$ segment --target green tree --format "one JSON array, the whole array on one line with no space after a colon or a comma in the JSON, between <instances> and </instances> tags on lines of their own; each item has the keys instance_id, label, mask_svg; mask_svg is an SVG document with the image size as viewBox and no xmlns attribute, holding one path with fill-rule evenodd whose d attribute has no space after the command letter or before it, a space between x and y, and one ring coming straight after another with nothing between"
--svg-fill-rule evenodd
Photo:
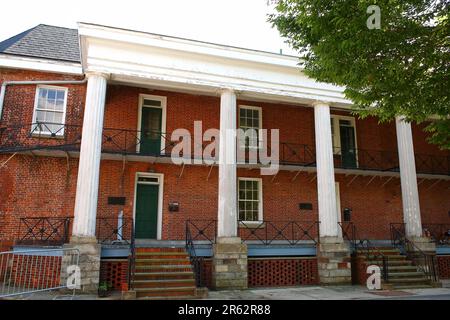
<instances>
[{"instance_id":1,"label":"green tree","mask_svg":"<svg viewBox=\"0 0 450 320\"><path fill-rule=\"evenodd\" d=\"M426 130L430 132L430 141L437 144L444 149L450 149L450 80L450 27L449 23L450 7L450 0L280 0L277 5L275 13L269 16L269 20L293 48L299 52L301 65L307 75L319 81L345 86L345 96L354 102L354 112L363 117L371 115L379 117L380 121L388 121L399 115L405 115L407 120L419 123L427 122ZM380 29L372 29L373 11L367 12L370 5L377 5L380 10Z\"/></svg>"}]
</instances>

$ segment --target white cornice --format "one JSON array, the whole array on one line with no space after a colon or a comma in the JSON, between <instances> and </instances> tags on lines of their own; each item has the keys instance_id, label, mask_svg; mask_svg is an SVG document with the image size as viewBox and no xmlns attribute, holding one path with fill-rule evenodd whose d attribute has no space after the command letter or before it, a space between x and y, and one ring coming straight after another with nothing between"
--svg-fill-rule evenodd
<instances>
[{"instance_id":1,"label":"white cornice","mask_svg":"<svg viewBox=\"0 0 450 320\"><path fill-rule=\"evenodd\" d=\"M203 90L210 92L224 87L239 91L243 96L268 97L289 102L311 103L318 100L326 102L333 106L347 107L352 104L343 96L343 88L323 83L319 83L303 74L298 65L298 59L295 57L213 44L146 33L89 24L79 23L83 70L110 73L112 80L125 82L130 81L146 85L150 84L161 87L168 86L172 88Z\"/></svg>"},{"instance_id":2,"label":"white cornice","mask_svg":"<svg viewBox=\"0 0 450 320\"><path fill-rule=\"evenodd\" d=\"M82 75L83 73L82 67L80 63L74 63L58 61L46 59L32 58L26 57L22 57L11 55L0 54L0 67L22 69L49 72L62 73L67 74Z\"/></svg>"}]
</instances>

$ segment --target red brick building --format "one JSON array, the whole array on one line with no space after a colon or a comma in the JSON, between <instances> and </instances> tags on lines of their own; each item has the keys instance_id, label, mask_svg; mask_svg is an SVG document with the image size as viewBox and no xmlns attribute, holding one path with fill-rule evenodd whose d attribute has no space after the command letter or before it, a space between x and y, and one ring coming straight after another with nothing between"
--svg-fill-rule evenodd
<instances>
[{"instance_id":1,"label":"red brick building","mask_svg":"<svg viewBox=\"0 0 450 320\"><path fill-rule=\"evenodd\" d=\"M131 239L139 247L184 247L187 233L198 242L197 255L212 259L203 262L203 271L213 287L233 287L349 282L351 245L354 240L368 239L371 247L388 247L399 233L420 248L437 252L442 269L448 270L447 232L450 226L450 153L428 143L424 126L402 122L379 123L375 118L360 119L350 112L351 103L343 97L341 88L315 82L303 75L294 57L81 23L78 30L40 25L0 44L0 191L0 242L17 246L59 244L79 246L86 241L103 244L98 254L105 258L128 258ZM178 141L173 132L181 128L194 137L196 121L201 121L201 135L209 129L279 129L279 168L275 174L262 175L260 163L220 163L220 158L233 157L237 149L251 150L252 140L222 143L214 163L204 163L195 152L170 156ZM197 145L201 153L212 141L188 142L193 151ZM271 142L259 135L255 148L260 151L263 140ZM292 280L299 271L303 280ZM246 267L233 269L229 266L242 264Z\"/></svg>"}]
</instances>

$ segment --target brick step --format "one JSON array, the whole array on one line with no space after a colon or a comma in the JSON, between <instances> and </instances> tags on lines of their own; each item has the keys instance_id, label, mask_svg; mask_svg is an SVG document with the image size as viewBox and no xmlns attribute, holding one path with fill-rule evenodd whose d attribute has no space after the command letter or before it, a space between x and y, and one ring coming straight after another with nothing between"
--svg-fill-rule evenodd
<instances>
[{"instance_id":1,"label":"brick step","mask_svg":"<svg viewBox=\"0 0 450 320\"><path fill-rule=\"evenodd\" d=\"M423 273L418 271L410 272L394 272L388 271L388 273L389 279L394 278L400 278L409 277L413 278L418 277L416 278L423 277L421 278L427 277Z\"/></svg>"},{"instance_id":2,"label":"brick step","mask_svg":"<svg viewBox=\"0 0 450 320\"><path fill-rule=\"evenodd\" d=\"M388 259L386 260L406 260L406 257L402 255L386 255L384 256ZM369 259L380 260L381 260L381 256L377 255L374 255L372 254L368 256ZM361 255L362 257L367 258L367 256L365 255Z\"/></svg>"},{"instance_id":3,"label":"brick step","mask_svg":"<svg viewBox=\"0 0 450 320\"><path fill-rule=\"evenodd\" d=\"M174 272L138 272L134 274L134 279L137 280L163 280L168 279L166 280L175 279L194 279L194 275L191 269L190 271Z\"/></svg>"},{"instance_id":4,"label":"brick step","mask_svg":"<svg viewBox=\"0 0 450 320\"><path fill-rule=\"evenodd\" d=\"M190 260L186 258L184 259L136 259L136 266L141 265L190 265Z\"/></svg>"},{"instance_id":5,"label":"brick step","mask_svg":"<svg viewBox=\"0 0 450 320\"><path fill-rule=\"evenodd\" d=\"M195 288L195 280L193 279L173 279L169 280L165 279L167 280L137 280L133 281L133 288L164 288L185 287L189 287L194 286Z\"/></svg>"},{"instance_id":6,"label":"brick step","mask_svg":"<svg viewBox=\"0 0 450 320\"><path fill-rule=\"evenodd\" d=\"M388 259L387 262L388 266L411 266L412 264L412 262L408 260L400 260ZM378 265L381 267L382 267L383 261L381 260L370 260L366 262L370 265L373 264Z\"/></svg>"},{"instance_id":7,"label":"brick step","mask_svg":"<svg viewBox=\"0 0 450 320\"><path fill-rule=\"evenodd\" d=\"M423 276L419 277L413 277L393 278L389 278L389 280L388 282L392 284L411 284L415 283L424 284L430 284L430 280L425 277L426 276Z\"/></svg>"},{"instance_id":8,"label":"brick step","mask_svg":"<svg viewBox=\"0 0 450 320\"><path fill-rule=\"evenodd\" d=\"M151 259L162 260L172 259L173 260L180 259L182 260L189 259L189 256L183 253L177 254L166 255L154 254L149 255L145 253L144 254L136 255L136 260L147 260Z\"/></svg>"},{"instance_id":9,"label":"brick step","mask_svg":"<svg viewBox=\"0 0 450 320\"><path fill-rule=\"evenodd\" d=\"M179 295L181 296L145 296L137 298L137 300L190 300L201 299L201 297L193 296L195 295L189 295L183 296Z\"/></svg>"},{"instance_id":10,"label":"brick step","mask_svg":"<svg viewBox=\"0 0 450 320\"><path fill-rule=\"evenodd\" d=\"M400 265L396 266L389 266L388 269L389 272L413 272L418 270L416 266L410 265Z\"/></svg>"},{"instance_id":11,"label":"brick step","mask_svg":"<svg viewBox=\"0 0 450 320\"><path fill-rule=\"evenodd\" d=\"M196 293L196 289L195 286L190 286L186 287L163 288L155 288L135 288L137 298L144 297L166 297L187 296L191 296L195 297Z\"/></svg>"},{"instance_id":12,"label":"brick step","mask_svg":"<svg viewBox=\"0 0 450 320\"><path fill-rule=\"evenodd\" d=\"M136 265L135 268L136 272L187 272L192 272L192 266L190 265L164 265L160 264L162 265Z\"/></svg>"},{"instance_id":13,"label":"brick step","mask_svg":"<svg viewBox=\"0 0 450 320\"><path fill-rule=\"evenodd\" d=\"M433 286L428 284L404 284L400 285L395 285L394 284L393 289L398 290L418 289L433 288Z\"/></svg>"},{"instance_id":14,"label":"brick step","mask_svg":"<svg viewBox=\"0 0 450 320\"><path fill-rule=\"evenodd\" d=\"M163 248L157 247L138 247L134 249L136 253L145 252L156 252L160 253L169 252L185 252L185 248L184 247L180 248L162 247Z\"/></svg>"}]
</instances>

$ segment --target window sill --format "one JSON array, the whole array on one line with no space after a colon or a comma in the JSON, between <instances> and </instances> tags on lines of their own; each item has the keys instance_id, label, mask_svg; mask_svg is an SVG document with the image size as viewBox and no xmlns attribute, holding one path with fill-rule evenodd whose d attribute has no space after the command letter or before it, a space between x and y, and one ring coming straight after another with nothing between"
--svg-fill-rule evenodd
<instances>
[{"instance_id":1,"label":"window sill","mask_svg":"<svg viewBox=\"0 0 450 320\"><path fill-rule=\"evenodd\" d=\"M244 229L260 229L265 228L266 224L264 222L260 221L240 221L238 227Z\"/></svg>"},{"instance_id":2,"label":"window sill","mask_svg":"<svg viewBox=\"0 0 450 320\"><path fill-rule=\"evenodd\" d=\"M32 132L31 135L33 138L37 138L54 139L64 139L64 134L54 134L46 132Z\"/></svg>"}]
</instances>

